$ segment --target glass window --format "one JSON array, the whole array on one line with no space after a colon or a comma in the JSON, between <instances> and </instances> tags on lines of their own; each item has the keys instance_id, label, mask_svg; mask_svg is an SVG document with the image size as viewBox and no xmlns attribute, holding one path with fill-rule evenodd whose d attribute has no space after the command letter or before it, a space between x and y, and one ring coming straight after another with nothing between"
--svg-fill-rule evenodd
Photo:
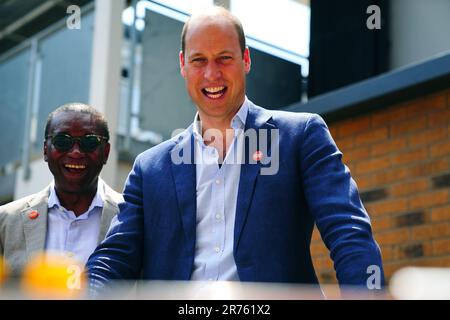
<instances>
[{"instance_id":1,"label":"glass window","mask_svg":"<svg viewBox=\"0 0 450 320\"><path fill-rule=\"evenodd\" d=\"M23 139L25 114L27 105L28 87L29 82L28 80L29 72L28 68L30 57L30 50L26 49L4 61L0 62L0 77L1 81L0 90L0 126L1 130L0 149L5 152L0 152L0 167L15 162L20 161L21 157L21 150Z\"/></svg>"}]
</instances>

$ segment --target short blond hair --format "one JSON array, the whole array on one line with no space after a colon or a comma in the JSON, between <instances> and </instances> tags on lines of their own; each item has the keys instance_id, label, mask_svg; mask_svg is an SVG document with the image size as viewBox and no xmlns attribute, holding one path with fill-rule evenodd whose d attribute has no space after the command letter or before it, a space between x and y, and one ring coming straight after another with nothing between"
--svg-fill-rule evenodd
<instances>
[{"instance_id":1,"label":"short blond hair","mask_svg":"<svg viewBox=\"0 0 450 320\"><path fill-rule=\"evenodd\" d=\"M238 18L225 8L220 6L213 6L204 11L195 13L188 18L183 27L181 35L181 50L184 56L185 48L185 40L189 25L192 20L198 17L205 16L210 16L219 15L228 18L235 28L237 33L242 55L243 55L246 47L246 42L245 35L242 24Z\"/></svg>"}]
</instances>

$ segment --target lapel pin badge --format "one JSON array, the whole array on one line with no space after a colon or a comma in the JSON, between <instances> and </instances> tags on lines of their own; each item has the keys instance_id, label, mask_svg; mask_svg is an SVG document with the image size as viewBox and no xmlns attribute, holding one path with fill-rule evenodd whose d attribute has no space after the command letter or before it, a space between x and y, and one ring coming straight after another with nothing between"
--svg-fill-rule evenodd
<instances>
[{"instance_id":1,"label":"lapel pin badge","mask_svg":"<svg viewBox=\"0 0 450 320\"><path fill-rule=\"evenodd\" d=\"M253 160L259 162L257 161L261 161L263 157L263 153L259 150L257 150L253 155Z\"/></svg>"},{"instance_id":2,"label":"lapel pin badge","mask_svg":"<svg viewBox=\"0 0 450 320\"><path fill-rule=\"evenodd\" d=\"M29 219L33 219L32 220L36 219L39 215L40 214L36 211L31 211L28 215Z\"/></svg>"}]
</instances>

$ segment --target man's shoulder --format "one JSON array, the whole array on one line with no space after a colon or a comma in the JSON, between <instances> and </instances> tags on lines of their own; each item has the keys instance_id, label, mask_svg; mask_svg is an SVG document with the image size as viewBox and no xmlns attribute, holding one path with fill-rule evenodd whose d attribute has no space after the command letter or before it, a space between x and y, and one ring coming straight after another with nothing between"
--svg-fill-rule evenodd
<instances>
[{"instance_id":1,"label":"man's shoulder","mask_svg":"<svg viewBox=\"0 0 450 320\"><path fill-rule=\"evenodd\" d=\"M6 204L0 206L0 217L3 217L12 215L16 215L23 211L25 208L30 207L31 202L40 201L45 201L46 197L48 199L49 186L38 192L21 198Z\"/></svg>"},{"instance_id":2,"label":"man's shoulder","mask_svg":"<svg viewBox=\"0 0 450 320\"><path fill-rule=\"evenodd\" d=\"M34 198L35 194L31 195L29 195L24 197L0 206L0 214L6 214L11 213L18 212L25 208L30 201L30 200Z\"/></svg>"},{"instance_id":3,"label":"man's shoulder","mask_svg":"<svg viewBox=\"0 0 450 320\"><path fill-rule=\"evenodd\" d=\"M296 112L281 110L270 110L271 113L272 111L272 116L273 120L281 124L293 124L298 125L300 124L305 125L310 121L314 119L321 118L318 114L305 112Z\"/></svg>"},{"instance_id":4,"label":"man's shoulder","mask_svg":"<svg viewBox=\"0 0 450 320\"><path fill-rule=\"evenodd\" d=\"M189 127L171 138L162 142L155 146L139 154L136 158L136 162L142 161L143 162L150 160L155 161L164 161L170 158L170 154L174 147L179 144L185 142L190 138L192 134L191 127Z\"/></svg>"},{"instance_id":5,"label":"man's shoulder","mask_svg":"<svg viewBox=\"0 0 450 320\"><path fill-rule=\"evenodd\" d=\"M297 125L302 124L307 124L310 120L321 119L321 116L315 113L303 112L295 112L286 110L270 109L259 106L252 103L251 109L255 112L260 115L265 114L265 116L269 116L271 121L281 125L286 124L293 124Z\"/></svg>"}]
</instances>

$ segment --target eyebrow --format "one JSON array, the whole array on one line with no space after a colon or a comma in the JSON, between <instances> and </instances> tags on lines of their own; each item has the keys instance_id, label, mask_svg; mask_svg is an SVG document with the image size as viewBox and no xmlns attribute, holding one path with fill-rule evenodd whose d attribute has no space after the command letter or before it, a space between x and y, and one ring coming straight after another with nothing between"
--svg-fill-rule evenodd
<instances>
[{"instance_id":1,"label":"eyebrow","mask_svg":"<svg viewBox=\"0 0 450 320\"><path fill-rule=\"evenodd\" d=\"M189 61L190 60L197 57L203 56L203 54L199 53L195 53L193 54L188 56Z\"/></svg>"},{"instance_id":2,"label":"eyebrow","mask_svg":"<svg viewBox=\"0 0 450 320\"><path fill-rule=\"evenodd\" d=\"M220 52L219 51L219 55L226 54L234 54L234 52L230 50L225 50Z\"/></svg>"},{"instance_id":3,"label":"eyebrow","mask_svg":"<svg viewBox=\"0 0 450 320\"><path fill-rule=\"evenodd\" d=\"M193 54L188 56L188 59L192 59L200 56L204 56L204 54L200 52L195 52L197 53L193 53ZM233 55L236 54L231 50L224 50L220 52L216 55L230 54Z\"/></svg>"}]
</instances>

